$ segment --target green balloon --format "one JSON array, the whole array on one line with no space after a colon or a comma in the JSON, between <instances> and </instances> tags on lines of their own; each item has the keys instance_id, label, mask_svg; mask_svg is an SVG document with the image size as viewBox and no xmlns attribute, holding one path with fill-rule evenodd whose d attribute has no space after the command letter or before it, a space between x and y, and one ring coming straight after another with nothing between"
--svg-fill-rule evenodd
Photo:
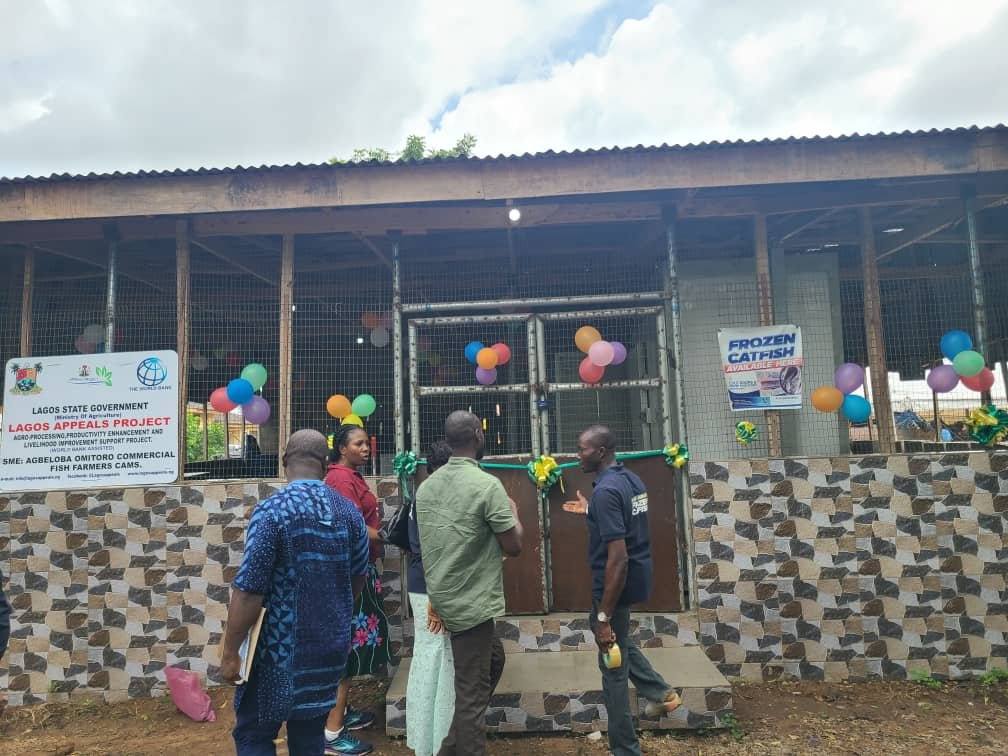
<instances>
[{"instance_id":1,"label":"green balloon","mask_svg":"<svg viewBox=\"0 0 1008 756\"><path fill-rule=\"evenodd\" d=\"M957 374L963 377L970 377L975 376L982 372L985 366L985 362L983 356L975 351L967 350L961 352L956 355L953 361L953 367Z\"/></svg>"},{"instance_id":2,"label":"green balloon","mask_svg":"<svg viewBox=\"0 0 1008 756\"><path fill-rule=\"evenodd\" d=\"M351 405L353 414L363 417L367 417L374 413L376 409L376 401L373 396L366 394L361 394L354 398Z\"/></svg>"},{"instance_id":3,"label":"green balloon","mask_svg":"<svg viewBox=\"0 0 1008 756\"><path fill-rule=\"evenodd\" d=\"M255 391L259 390L263 387L267 380L267 371L263 365L256 363L252 363L245 366L241 373L241 377L251 383Z\"/></svg>"}]
</instances>

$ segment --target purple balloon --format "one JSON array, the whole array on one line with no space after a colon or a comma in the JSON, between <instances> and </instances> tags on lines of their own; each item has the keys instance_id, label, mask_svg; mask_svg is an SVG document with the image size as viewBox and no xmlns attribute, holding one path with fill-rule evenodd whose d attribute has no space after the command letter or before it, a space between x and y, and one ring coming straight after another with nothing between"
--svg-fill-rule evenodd
<instances>
[{"instance_id":1,"label":"purple balloon","mask_svg":"<svg viewBox=\"0 0 1008 756\"><path fill-rule=\"evenodd\" d=\"M269 404L262 396L254 395L249 401L242 405L242 411L246 421L253 424L261 425L267 422L271 414L271 409Z\"/></svg>"},{"instance_id":2,"label":"purple balloon","mask_svg":"<svg viewBox=\"0 0 1008 756\"><path fill-rule=\"evenodd\" d=\"M497 372L496 368L486 369L481 367L477 367L476 374L477 381L482 385L490 385L496 382Z\"/></svg>"},{"instance_id":3,"label":"purple balloon","mask_svg":"<svg viewBox=\"0 0 1008 756\"><path fill-rule=\"evenodd\" d=\"M613 347L614 356L611 365L620 365L627 359L627 349L621 342L613 341L609 343Z\"/></svg>"},{"instance_id":4,"label":"purple balloon","mask_svg":"<svg viewBox=\"0 0 1008 756\"><path fill-rule=\"evenodd\" d=\"M959 377L952 365L942 364L932 369L929 373L927 379L927 383L932 390L936 393L946 393L952 391L959 383Z\"/></svg>"},{"instance_id":5,"label":"purple balloon","mask_svg":"<svg viewBox=\"0 0 1008 756\"><path fill-rule=\"evenodd\" d=\"M845 363L836 368L834 386L846 395L852 393L863 385L865 377L864 369L860 365L853 363Z\"/></svg>"}]
</instances>

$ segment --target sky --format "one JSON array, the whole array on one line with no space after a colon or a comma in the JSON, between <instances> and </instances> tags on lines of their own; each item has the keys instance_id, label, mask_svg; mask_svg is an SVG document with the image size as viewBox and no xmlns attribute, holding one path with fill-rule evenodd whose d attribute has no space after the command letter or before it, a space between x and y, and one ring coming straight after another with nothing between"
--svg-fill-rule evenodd
<instances>
[{"instance_id":1,"label":"sky","mask_svg":"<svg viewBox=\"0 0 1008 756\"><path fill-rule=\"evenodd\" d=\"M383 0L365 3L330 0L30 0L0 0L0 176L13 176L318 162L364 147L401 148L409 134L422 134L433 147L448 147L466 132L476 135L479 156L596 147L895 131L1008 122L1008 0L846 0L839 2L712 0Z\"/></svg>"}]
</instances>

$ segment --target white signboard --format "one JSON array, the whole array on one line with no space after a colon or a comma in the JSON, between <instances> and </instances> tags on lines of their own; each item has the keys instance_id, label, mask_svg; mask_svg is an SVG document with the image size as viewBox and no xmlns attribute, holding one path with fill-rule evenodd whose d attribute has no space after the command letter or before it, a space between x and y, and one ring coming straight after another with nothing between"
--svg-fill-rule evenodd
<instances>
[{"instance_id":1,"label":"white signboard","mask_svg":"<svg viewBox=\"0 0 1008 756\"><path fill-rule=\"evenodd\" d=\"M3 432L0 438L0 491L47 490L173 483L178 476L178 357L174 350L12 359L6 364L3 403Z\"/></svg>"},{"instance_id":2,"label":"white signboard","mask_svg":"<svg viewBox=\"0 0 1008 756\"><path fill-rule=\"evenodd\" d=\"M801 329L793 325L776 325L765 327L719 329L718 338L731 409L735 411L789 409L802 409L802 369L803 361Z\"/></svg>"}]
</instances>

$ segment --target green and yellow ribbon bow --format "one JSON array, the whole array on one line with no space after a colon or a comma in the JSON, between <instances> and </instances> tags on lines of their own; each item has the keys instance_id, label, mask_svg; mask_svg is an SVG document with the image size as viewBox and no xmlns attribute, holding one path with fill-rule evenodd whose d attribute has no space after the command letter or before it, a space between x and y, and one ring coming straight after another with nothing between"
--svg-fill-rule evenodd
<instances>
[{"instance_id":1,"label":"green and yellow ribbon bow","mask_svg":"<svg viewBox=\"0 0 1008 756\"><path fill-rule=\"evenodd\" d=\"M689 451L685 443L675 443L664 447L663 451L668 465L676 469L682 468L690 459Z\"/></svg>"},{"instance_id":2,"label":"green and yellow ribbon bow","mask_svg":"<svg viewBox=\"0 0 1008 756\"><path fill-rule=\"evenodd\" d=\"M527 466L529 478L535 483L541 495L545 496L551 487L559 481L561 490L564 491L561 467L553 457L541 454L537 459L530 461Z\"/></svg>"},{"instance_id":3,"label":"green and yellow ribbon bow","mask_svg":"<svg viewBox=\"0 0 1008 756\"><path fill-rule=\"evenodd\" d=\"M412 451L406 451L396 455L393 462L393 469L399 480L400 486L400 490L404 495L409 493L409 480L415 475L419 462L416 454Z\"/></svg>"},{"instance_id":4,"label":"green and yellow ribbon bow","mask_svg":"<svg viewBox=\"0 0 1008 756\"><path fill-rule=\"evenodd\" d=\"M747 445L758 438L759 432L756 426L752 423L748 421L741 421L735 424L735 430L736 440L743 445Z\"/></svg>"},{"instance_id":5,"label":"green and yellow ribbon bow","mask_svg":"<svg viewBox=\"0 0 1008 756\"><path fill-rule=\"evenodd\" d=\"M975 441L985 446L992 446L1008 437L1008 412L997 409L994 404L983 406L972 411L964 423L970 428L970 437Z\"/></svg>"}]
</instances>

